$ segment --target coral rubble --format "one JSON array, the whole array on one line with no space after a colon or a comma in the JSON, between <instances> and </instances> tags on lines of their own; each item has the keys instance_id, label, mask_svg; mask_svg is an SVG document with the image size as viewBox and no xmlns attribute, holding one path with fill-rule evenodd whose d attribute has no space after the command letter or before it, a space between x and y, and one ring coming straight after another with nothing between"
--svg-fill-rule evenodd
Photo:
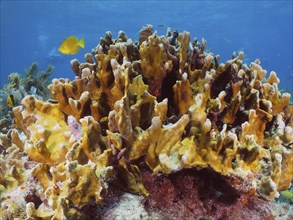
<instances>
[{"instance_id":1,"label":"coral rubble","mask_svg":"<svg viewBox=\"0 0 293 220\"><path fill-rule=\"evenodd\" d=\"M273 70L265 79L267 71L262 68L259 59L249 65L243 63L243 52L234 55L225 63L219 64L219 56L205 50L206 44L204 38L200 43L195 38L191 43L189 31L181 33L168 29L166 36L159 36L149 24L141 29L139 42L133 42L121 30L115 40L109 31L92 52L86 54L84 64L75 59L71 61L72 70L77 75L73 81L62 78L53 80L49 86L50 98L47 102L35 96L27 95L21 100L21 105L13 108L14 125L12 129L0 135L1 153L0 164L1 214L3 219L19 218L24 219L90 219L88 210L92 209L101 214L101 206L115 187L131 193L141 194L146 198L145 203L146 210L152 208L166 213L160 216L164 218L193 218L197 215L229 219L223 214L230 207L236 218L259 215L259 219L271 217L266 200L271 200L279 196L279 191L288 189L293 179L293 106L290 106L290 94L286 93L281 94L278 88L279 79ZM45 88L35 80L36 67L34 63L27 72L24 85L26 92L33 86L37 88L41 96L45 96ZM190 207L181 214L164 208L175 203L174 207ZM17 73L10 76L11 88L19 87L20 81ZM46 79L50 74L51 68L38 77ZM210 203L221 202L209 208L204 202ZM197 206L190 203L194 200L202 202ZM247 207L248 200L256 205ZM212 182L219 181L219 187ZM17 202L11 199L16 195ZM242 214L237 212L244 207ZM164 188L160 192L159 185Z\"/></svg>"}]
</instances>

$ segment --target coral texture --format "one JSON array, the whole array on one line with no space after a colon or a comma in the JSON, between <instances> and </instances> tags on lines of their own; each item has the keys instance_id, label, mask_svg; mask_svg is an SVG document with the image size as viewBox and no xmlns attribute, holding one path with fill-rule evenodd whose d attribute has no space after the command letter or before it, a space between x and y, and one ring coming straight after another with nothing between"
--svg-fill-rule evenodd
<instances>
[{"instance_id":1,"label":"coral texture","mask_svg":"<svg viewBox=\"0 0 293 220\"><path fill-rule=\"evenodd\" d=\"M278 87L279 79L273 70L266 78L267 71L262 68L259 59L249 65L243 63L243 52L233 54L232 59L220 65L218 55L205 51L206 43L204 39L200 43L196 39L191 42L189 32L179 33L175 30L168 29L166 36L159 36L150 25L142 28L138 42L133 42L121 30L115 40L109 31L92 52L86 54L84 63L72 59L71 66L77 78L72 81L65 79L54 79L49 87L51 100L43 101L33 96L26 96L18 107L13 108L14 120L14 128L6 134L0 135L1 153L0 163L1 213L4 219L18 218L25 219L89 219L86 209L90 207L98 207L108 195L109 183L129 192L141 194L147 198L146 207L158 209L174 204L170 200L185 198L175 207L181 207L185 202L191 209L178 216L173 210L163 218L180 217L187 218L207 214L214 218L221 217L232 202L234 215L250 201L257 204L257 211L250 207L243 209L253 216L259 213L259 219L269 217L270 213L266 205L260 205L279 196L278 190L288 190L293 179L293 106L289 106L291 94L279 92ZM190 182L202 183L195 176L207 174L204 179L208 182L218 179L221 183L210 197L207 192L200 192L204 187L193 188ZM157 197L165 191L156 192L151 175L162 177L162 185L170 190L162 201ZM209 208L203 202L201 208L192 206L190 202L193 198L202 199L209 203L225 200L224 205L219 204ZM19 194L20 189L24 189L29 195ZM13 202L12 197L17 194L18 203ZM181 178L184 184L177 190L175 186L180 185ZM191 173L194 169L207 171ZM33 81L28 76L27 85ZM213 209L219 209L213 217ZM208 171L212 179L208 179Z\"/></svg>"}]
</instances>

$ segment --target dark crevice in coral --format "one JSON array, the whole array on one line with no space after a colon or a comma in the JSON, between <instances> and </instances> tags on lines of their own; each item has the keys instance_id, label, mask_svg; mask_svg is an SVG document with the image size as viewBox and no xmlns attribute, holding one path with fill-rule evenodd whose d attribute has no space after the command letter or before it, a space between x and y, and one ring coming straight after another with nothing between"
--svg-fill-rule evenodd
<instances>
[{"instance_id":1,"label":"dark crevice in coral","mask_svg":"<svg viewBox=\"0 0 293 220\"><path fill-rule=\"evenodd\" d=\"M73 97L69 97L68 98L67 93L65 87L64 88L63 86L61 91L63 98L64 96L64 102L66 102L66 105L69 105L68 100L70 100L68 99ZM52 98L58 98L56 97L52 96L54 97Z\"/></svg>"},{"instance_id":2,"label":"dark crevice in coral","mask_svg":"<svg viewBox=\"0 0 293 220\"><path fill-rule=\"evenodd\" d=\"M143 76L140 62L138 61L133 61L135 62L131 63L131 69L130 69L131 71L129 73L130 82L132 83L132 79L136 76L140 75ZM146 80L143 80L145 84L146 84L145 81Z\"/></svg>"},{"instance_id":3,"label":"dark crevice in coral","mask_svg":"<svg viewBox=\"0 0 293 220\"><path fill-rule=\"evenodd\" d=\"M102 92L98 100L98 108L99 112L101 115L101 117L107 117L109 113L111 110L110 106L108 104L108 98L106 93Z\"/></svg>"},{"instance_id":4,"label":"dark crevice in coral","mask_svg":"<svg viewBox=\"0 0 293 220\"><path fill-rule=\"evenodd\" d=\"M219 118L216 122L216 127L217 125L218 130L222 130L224 125L224 124L222 120L222 119L224 116L224 115L222 112L219 116Z\"/></svg>"},{"instance_id":5,"label":"dark crevice in coral","mask_svg":"<svg viewBox=\"0 0 293 220\"><path fill-rule=\"evenodd\" d=\"M143 83L149 86L150 86L150 82L149 81L143 74L141 69L141 65L139 65L139 69L137 69L138 73L141 74Z\"/></svg>"},{"instance_id":6,"label":"dark crevice in coral","mask_svg":"<svg viewBox=\"0 0 293 220\"><path fill-rule=\"evenodd\" d=\"M144 167L146 165L144 164L146 159L146 155L144 155L139 158L138 159L129 161L129 164L134 165L136 165L140 167ZM149 169L147 166L145 169L149 170Z\"/></svg>"},{"instance_id":7,"label":"dark crevice in coral","mask_svg":"<svg viewBox=\"0 0 293 220\"><path fill-rule=\"evenodd\" d=\"M222 110L216 110L218 111L210 110L208 112L207 118L210 119L211 122L213 127L216 126L218 130L222 130L224 124L222 119L223 119L224 116L227 110L227 108L223 108Z\"/></svg>"},{"instance_id":8,"label":"dark crevice in coral","mask_svg":"<svg viewBox=\"0 0 293 220\"><path fill-rule=\"evenodd\" d=\"M224 98L224 100L226 103L230 103L232 99L233 93L233 88L232 81L231 81L225 86L225 90L226 94Z\"/></svg>"},{"instance_id":9,"label":"dark crevice in coral","mask_svg":"<svg viewBox=\"0 0 293 220\"><path fill-rule=\"evenodd\" d=\"M81 117L82 118L86 116L91 115L91 107L90 109L91 101L89 100L84 104L83 109L83 111Z\"/></svg>"},{"instance_id":10,"label":"dark crevice in coral","mask_svg":"<svg viewBox=\"0 0 293 220\"><path fill-rule=\"evenodd\" d=\"M132 94L134 95L128 94L129 100L129 106L135 105L137 101L137 94Z\"/></svg>"},{"instance_id":11,"label":"dark crevice in coral","mask_svg":"<svg viewBox=\"0 0 293 220\"><path fill-rule=\"evenodd\" d=\"M80 91L78 91L77 86L77 84L75 83L71 83L72 91L74 95L75 96L70 98L76 99L78 97L79 99L78 95L80 95ZM81 80L80 78L79 80Z\"/></svg>"},{"instance_id":12,"label":"dark crevice in coral","mask_svg":"<svg viewBox=\"0 0 293 220\"><path fill-rule=\"evenodd\" d=\"M95 83L97 86L97 88L100 88L101 87L101 83L99 79L95 73L94 75L95 79Z\"/></svg>"},{"instance_id":13,"label":"dark crevice in coral","mask_svg":"<svg viewBox=\"0 0 293 220\"><path fill-rule=\"evenodd\" d=\"M101 135L103 136L107 136L106 130L107 132L108 128L108 120L105 120L108 118L104 118L102 121L102 118L99 122L101 129Z\"/></svg>"},{"instance_id":14,"label":"dark crevice in coral","mask_svg":"<svg viewBox=\"0 0 293 220\"><path fill-rule=\"evenodd\" d=\"M107 72L111 72L111 74L109 74L108 79L107 85L106 86L107 88L111 88L112 84L113 85L115 78L113 73L112 72L112 68L110 62L109 62L107 67L106 70Z\"/></svg>"},{"instance_id":15,"label":"dark crevice in coral","mask_svg":"<svg viewBox=\"0 0 293 220\"><path fill-rule=\"evenodd\" d=\"M26 198L24 198L27 203L31 202L34 203L34 204L36 208L37 209L42 203L42 201L35 191L35 189L31 189L33 190L30 190L26 196L24 197Z\"/></svg>"},{"instance_id":16,"label":"dark crevice in coral","mask_svg":"<svg viewBox=\"0 0 293 220\"><path fill-rule=\"evenodd\" d=\"M135 44L127 46L127 56L130 62L132 62L140 59L139 50L139 46Z\"/></svg>"},{"instance_id":17,"label":"dark crevice in coral","mask_svg":"<svg viewBox=\"0 0 293 220\"><path fill-rule=\"evenodd\" d=\"M259 103L259 108L264 111L267 112L269 111L269 106L266 104L265 104L263 100L260 100ZM262 93L260 93L260 96L262 96Z\"/></svg>"},{"instance_id":18,"label":"dark crevice in coral","mask_svg":"<svg viewBox=\"0 0 293 220\"><path fill-rule=\"evenodd\" d=\"M256 92L254 93L249 92L250 94L246 97L245 102L245 109L248 110L253 109L257 109L259 108L258 104L258 100L259 98Z\"/></svg>"},{"instance_id":19,"label":"dark crevice in coral","mask_svg":"<svg viewBox=\"0 0 293 220\"><path fill-rule=\"evenodd\" d=\"M153 104L148 102L149 103L146 103L142 104L141 108L140 109L140 120L139 124L142 129L145 130L149 127L151 126L151 120L153 120L149 117L147 117L145 116L152 115L153 109Z\"/></svg>"},{"instance_id":20,"label":"dark crevice in coral","mask_svg":"<svg viewBox=\"0 0 293 220\"><path fill-rule=\"evenodd\" d=\"M117 175L117 179L111 183L114 188L115 186L116 190L118 190L124 192L129 192L129 188L127 182L128 184L127 173L126 169L121 166L122 167L118 166L115 169L115 171Z\"/></svg>"},{"instance_id":21,"label":"dark crevice in coral","mask_svg":"<svg viewBox=\"0 0 293 220\"><path fill-rule=\"evenodd\" d=\"M122 65L123 61L123 56L119 50L118 53L119 54L117 59L116 59L119 64Z\"/></svg>"},{"instance_id":22,"label":"dark crevice in coral","mask_svg":"<svg viewBox=\"0 0 293 220\"><path fill-rule=\"evenodd\" d=\"M266 123L265 132L273 131L272 130L275 125L276 117L276 116L273 116L272 120Z\"/></svg>"},{"instance_id":23,"label":"dark crevice in coral","mask_svg":"<svg viewBox=\"0 0 293 220\"><path fill-rule=\"evenodd\" d=\"M246 112L242 111L243 110L238 110L235 116L235 120L236 119L232 125L232 127L234 127L236 131L239 131L236 134L241 131L238 130L241 129L241 125L246 121L248 121L248 114L247 116ZM239 108L241 109L241 107Z\"/></svg>"},{"instance_id":24,"label":"dark crevice in coral","mask_svg":"<svg viewBox=\"0 0 293 220\"><path fill-rule=\"evenodd\" d=\"M190 131L192 127L192 122L190 122L186 125L185 129L184 134L183 132L182 139L183 139L187 137L191 136L191 135Z\"/></svg>"},{"instance_id":25,"label":"dark crevice in coral","mask_svg":"<svg viewBox=\"0 0 293 220\"><path fill-rule=\"evenodd\" d=\"M168 107L167 116L169 117L173 115L175 110L174 107L175 106L174 101L174 96L173 87L176 83L177 78L175 72L168 73L168 76L163 79L162 84L161 96L158 99L158 101L161 101L165 99L166 97L168 100Z\"/></svg>"},{"instance_id":26,"label":"dark crevice in coral","mask_svg":"<svg viewBox=\"0 0 293 220\"><path fill-rule=\"evenodd\" d=\"M170 123L174 124L179 120L179 116L173 115L168 117L164 120L163 124L166 125L170 124Z\"/></svg>"},{"instance_id":27,"label":"dark crevice in coral","mask_svg":"<svg viewBox=\"0 0 293 220\"><path fill-rule=\"evenodd\" d=\"M231 140L231 141L222 146L221 151L220 149L219 156L220 154L223 158L223 161L227 159L224 157L226 157L225 153L226 149L233 149L234 141Z\"/></svg>"},{"instance_id":28,"label":"dark crevice in coral","mask_svg":"<svg viewBox=\"0 0 293 220\"><path fill-rule=\"evenodd\" d=\"M231 67L229 67L226 72L221 73L221 75L212 83L211 88L211 98L214 99L218 97L219 93L225 90L227 85L231 79L230 70L231 72Z\"/></svg>"},{"instance_id":29,"label":"dark crevice in coral","mask_svg":"<svg viewBox=\"0 0 293 220\"><path fill-rule=\"evenodd\" d=\"M241 155L241 159L247 163L250 163L254 161L258 155L258 151L254 150L249 151L248 149L244 148L243 149L239 149L237 153L240 155Z\"/></svg>"}]
</instances>

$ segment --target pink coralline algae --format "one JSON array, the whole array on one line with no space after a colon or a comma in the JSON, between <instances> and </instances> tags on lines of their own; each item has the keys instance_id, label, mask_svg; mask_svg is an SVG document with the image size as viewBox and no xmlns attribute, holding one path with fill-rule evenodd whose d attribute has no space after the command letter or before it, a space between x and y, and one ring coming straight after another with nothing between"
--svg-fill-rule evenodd
<instances>
[{"instance_id":1,"label":"pink coralline algae","mask_svg":"<svg viewBox=\"0 0 293 220\"><path fill-rule=\"evenodd\" d=\"M67 119L67 122L70 129L76 140L79 140L80 139L82 135L81 126L75 117L71 115L69 115Z\"/></svg>"}]
</instances>

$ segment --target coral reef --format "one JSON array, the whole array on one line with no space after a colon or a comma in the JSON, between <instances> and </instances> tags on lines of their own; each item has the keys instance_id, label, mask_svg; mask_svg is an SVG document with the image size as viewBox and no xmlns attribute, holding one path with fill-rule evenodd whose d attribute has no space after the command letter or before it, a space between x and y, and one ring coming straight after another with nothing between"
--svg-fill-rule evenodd
<instances>
[{"instance_id":1,"label":"coral reef","mask_svg":"<svg viewBox=\"0 0 293 220\"><path fill-rule=\"evenodd\" d=\"M205 51L206 41L197 42L197 38L190 42L190 32L167 31L166 36L158 36L150 24L142 28L138 42L133 42L121 30L115 40L109 31L92 52L86 54L84 64L75 59L70 62L76 77L73 81L64 78L54 79L48 87L50 91L50 99L46 101L32 95L25 96L18 107L13 108L14 128L0 135L1 153L0 163L1 213L3 219L19 218L24 219L97 219L101 216L112 216L103 209L103 202L109 203L118 201L113 194L121 195L122 191L143 195L135 206L146 208L142 212L141 218L192 218L209 217L213 219L241 219L248 216L254 219L272 218L269 201L279 196L279 191L288 189L293 179L293 106L289 106L290 94L278 91L279 79L273 70L265 80L267 71L262 68L259 59L249 65L243 63L243 52L233 54L231 60L220 64L218 55ZM36 83L36 65L26 71L25 90L35 86L42 96L46 96L43 87ZM11 87L19 86L17 75L11 77ZM38 77L47 79L50 74L50 68ZM227 216L227 210L231 210L231 216Z\"/></svg>"},{"instance_id":2,"label":"coral reef","mask_svg":"<svg viewBox=\"0 0 293 220\"><path fill-rule=\"evenodd\" d=\"M0 110L0 132L5 133L9 132L7 128L11 125L12 121L11 112L12 107L20 105L23 98L28 95L33 95L41 100L48 100L50 93L47 87L51 82L50 76L53 74L53 66L49 65L47 70L39 72L37 63L32 63L24 72L24 76L22 76L16 72L9 74L8 79L8 84L4 85L3 89L0 92L0 101L1 105ZM8 96L11 96L12 102L14 103L8 104Z\"/></svg>"}]
</instances>

